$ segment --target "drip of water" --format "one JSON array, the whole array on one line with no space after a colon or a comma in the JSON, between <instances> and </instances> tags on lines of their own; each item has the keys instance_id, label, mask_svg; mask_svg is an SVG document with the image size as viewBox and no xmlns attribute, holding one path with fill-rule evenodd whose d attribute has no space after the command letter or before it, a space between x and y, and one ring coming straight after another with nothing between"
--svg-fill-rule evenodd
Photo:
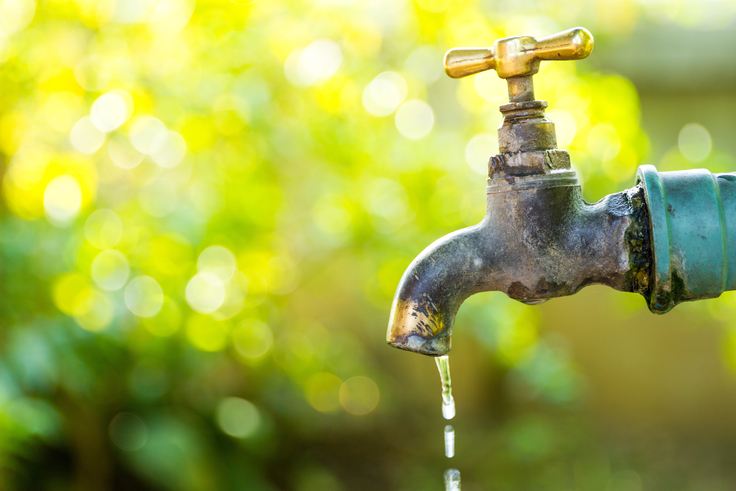
<instances>
[{"instance_id":1,"label":"drip of water","mask_svg":"<svg viewBox=\"0 0 736 491\"><path fill-rule=\"evenodd\" d=\"M442 409L443 417L448 420L454 418L455 414L455 403L452 394L451 382L449 364L449 358L447 354L443 356L437 357L435 359L441 377L442 385L442 394L443 404Z\"/></svg>"},{"instance_id":2,"label":"drip of water","mask_svg":"<svg viewBox=\"0 0 736 491\"><path fill-rule=\"evenodd\" d=\"M447 458L452 458L455 453L455 434L453 426L447 424L444 431L445 445L445 452Z\"/></svg>"},{"instance_id":3,"label":"drip of water","mask_svg":"<svg viewBox=\"0 0 736 491\"><path fill-rule=\"evenodd\" d=\"M461 491L461 481L460 472L456 469L449 469L444 472L445 487L446 491Z\"/></svg>"},{"instance_id":4,"label":"drip of water","mask_svg":"<svg viewBox=\"0 0 736 491\"><path fill-rule=\"evenodd\" d=\"M449 363L449 357L446 355L434 358L441 376L442 386L442 398L443 402L442 409L443 417L448 420L454 418L455 414L455 405L452 393ZM445 487L446 491L461 491L460 472L456 469L447 469L444 474ZM444 430L445 444L445 453L447 458L452 458L455 453L455 437L454 428L450 425L446 425Z\"/></svg>"}]
</instances>

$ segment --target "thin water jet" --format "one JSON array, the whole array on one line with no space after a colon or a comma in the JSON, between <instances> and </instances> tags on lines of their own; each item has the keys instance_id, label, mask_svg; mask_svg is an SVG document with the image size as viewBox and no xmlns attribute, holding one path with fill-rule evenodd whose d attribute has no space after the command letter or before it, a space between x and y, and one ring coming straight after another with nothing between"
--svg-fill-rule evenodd
<instances>
[{"instance_id":1,"label":"thin water jet","mask_svg":"<svg viewBox=\"0 0 736 491\"><path fill-rule=\"evenodd\" d=\"M442 398L443 402L442 409L443 417L448 420L454 418L455 414L455 403L452 395L452 391L449 364L449 355L444 355L436 358L435 359L441 377L442 387Z\"/></svg>"}]
</instances>

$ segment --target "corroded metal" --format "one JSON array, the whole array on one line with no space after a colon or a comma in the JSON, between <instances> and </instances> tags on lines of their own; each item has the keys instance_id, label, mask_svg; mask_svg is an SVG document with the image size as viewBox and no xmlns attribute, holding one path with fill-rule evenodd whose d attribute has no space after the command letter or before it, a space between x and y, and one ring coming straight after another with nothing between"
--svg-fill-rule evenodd
<instances>
[{"instance_id":1,"label":"corroded metal","mask_svg":"<svg viewBox=\"0 0 736 491\"><path fill-rule=\"evenodd\" d=\"M544 110L547 106L546 101L528 101L517 103L512 103L504 105L499 108L504 117L501 125L498 129L499 152L506 153L530 152L557 148L554 123L546 118Z\"/></svg>"},{"instance_id":2,"label":"corroded metal","mask_svg":"<svg viewBox=\"0 0 736 491\"><path fill-rule=\"evenodd\" d=\"M629 253L629 262L630 268L627 281L631 284L631 291L647 296L650 292L650 281L652 270L651 232L649 214L646 202L645 191L641 185L637 185L634 192L628 193L632 211L632 226L627 229L625 236Z\"/></svg>"},{"instance_id":3,"label":"corroded metal","mask_svg":"<svg viewBox=\"0 0 736 491\"><path fill-rule=\"evenodd\" d=\"M585 203L573 172L568 171L544 176L502 177L488 180L486 216L481 223L446 236L432 244L415 259L402 277L395 297L389 324L388 342L395 347L434 356L446 354L450 348L450 339L457 309L468 296L483 291L502 291L512 298L529 303L572 294L589 284L604 284L621 291L637 291L642 280L631 273L633 252L630 246L632 230L643 230L636 216L634 199L642 192L637 188L610 195L595 204Z\"/></svg>"}]
</instances>

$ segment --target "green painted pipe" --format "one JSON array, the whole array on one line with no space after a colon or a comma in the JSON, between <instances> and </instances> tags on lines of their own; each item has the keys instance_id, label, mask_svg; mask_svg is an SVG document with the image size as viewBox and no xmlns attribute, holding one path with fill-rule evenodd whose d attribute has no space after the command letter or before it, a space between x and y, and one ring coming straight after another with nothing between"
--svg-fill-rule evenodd
<instances>
[{"instance_id":1,"label":"green painted pipe","mask_svg":"<svg viewBox=\"0 0 736 491\"><path fill-rule=\"evenodd\" d=\"M664 314L680 302L717 297L724 291L736 289L736 174L714 174L704 169L668 172L658 172L651 164L639 167L636 178L644 191L649 214L652 248L651 286L648 297L650 311Z\"/></svg>"}]
</instances>

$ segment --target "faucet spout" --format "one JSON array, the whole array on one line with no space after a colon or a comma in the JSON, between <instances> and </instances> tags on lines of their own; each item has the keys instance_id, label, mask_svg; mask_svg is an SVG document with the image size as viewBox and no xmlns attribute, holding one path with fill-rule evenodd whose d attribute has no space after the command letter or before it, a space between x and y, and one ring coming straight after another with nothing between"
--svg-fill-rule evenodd
<instances>
[{"instance_id":1,"label":"faucet spout","mask_svg":"<svg viewBox=\"0 0 736 491\"><path fill-rule=\"evenodd\" d=\"M440 356L448 353L451 346L451 335L456 313L463 301L472 294L493 289L487 279L493 274L489 261L489 245L481 224L448 234L436 241L424 250L410 265L402 277L393 301L387 337L388 343L397 348L433 356Z\"/></svg>"}]
</instances>

